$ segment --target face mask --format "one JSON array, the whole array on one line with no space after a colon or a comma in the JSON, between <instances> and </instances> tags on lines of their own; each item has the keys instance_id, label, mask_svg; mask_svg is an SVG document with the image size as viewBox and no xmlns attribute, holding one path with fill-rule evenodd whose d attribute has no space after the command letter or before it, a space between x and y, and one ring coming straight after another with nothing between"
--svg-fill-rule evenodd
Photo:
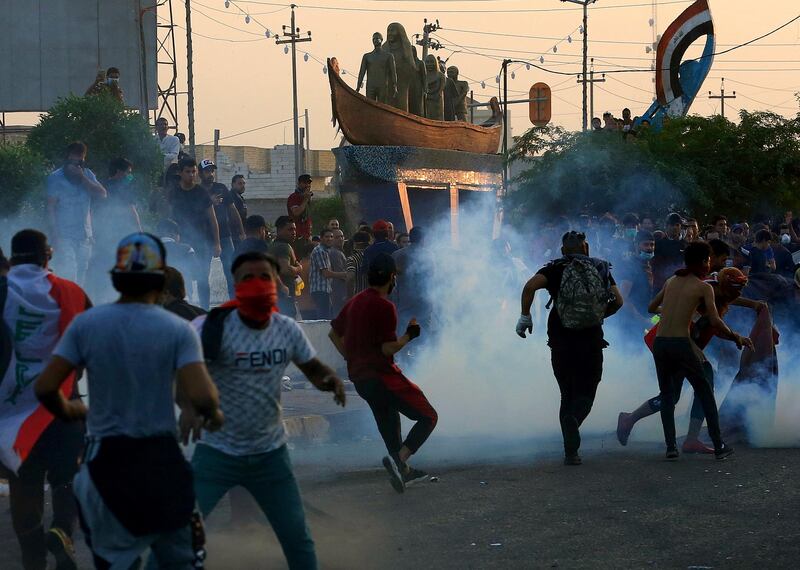
<instances>
[{"instance_id":1,"label":"face mask","mask_svg":"<svg viewBox=\"0 0 800 570\"><path fill-rule=\"evenodd\" d=\"M113 85L118 83L120 79L116 78L107 78L106 82L108 86L109 85Z\"/></svg>"},{"instance_id":2,"label":"face mask","mask_svg":"<svg viewBox=\"0 0 800 570\"><path fill-rule=\"evenodd\" d=\"M651 260L654 258L654 254L655 253L651 252L640 251L639 254L640 259L646 261Z\"/></svg>"},{"instance_id":3,"label":"face mask","mask_svg":"<svg viewBox=\"0 0 800 570\"><path fill-rule=\"evenodd\" d=\"M791 240L791 239L790 235L786 234L782 234L781 237L781 242L783 245L787 245L790 244Z\"/></svg>"},{"instance_id":4,"label":"face mask","mask_svg":"<svg viewBox=\"0 0 800 570\"><path fill-rule=\"evenodd\" d=\"M134 178L134 176L133 174L129 174L125 176L124 180L128 183L129 183L133 182Z\"/></svg>"},{"instance_id":5,"label":"face mask","mask_svg":"<svg viewBox=\"0 0 800 570\"><path fill-rule=\"evenodd\" d=\"M631 240L631 241L635 239L637 232L638 231L634 228L627 228L624 233L626 239Z\"/></svg>"},{"instance_id":6,"label":"face mask","mask_svg":"<svg viewBox=\"0 0 800 570\"><path fill-rule=\"evenodd\" d=\"M241 316L250 321L258 323L264 323L269 321L272 313L277 311L277 303L278 299L276 282L259 278L238 283L235 288L235 296L238 303L238 310Z\"/></svg>"}]
</instances>

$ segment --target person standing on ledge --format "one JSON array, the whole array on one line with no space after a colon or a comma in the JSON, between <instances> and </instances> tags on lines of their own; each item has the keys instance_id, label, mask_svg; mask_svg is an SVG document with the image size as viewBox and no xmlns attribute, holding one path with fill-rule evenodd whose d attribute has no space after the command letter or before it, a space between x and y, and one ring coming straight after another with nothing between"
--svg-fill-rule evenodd
<instances>
[{"instance_id":1,"label":"person standing on ledge","mask_svg":"<svg viewBox=\"0 0 800 570\"><path fill-rule=\"evenodd\" d=\"M311 189L312 185L312 177L308 174L303 174L298 179L298 184L296 190L287 198L287 211L293 222L295 222L297 239L307 242L311 240L312 230L312 220L310 216L310 209L313 193Z\"/></svg>"}]
</instances>

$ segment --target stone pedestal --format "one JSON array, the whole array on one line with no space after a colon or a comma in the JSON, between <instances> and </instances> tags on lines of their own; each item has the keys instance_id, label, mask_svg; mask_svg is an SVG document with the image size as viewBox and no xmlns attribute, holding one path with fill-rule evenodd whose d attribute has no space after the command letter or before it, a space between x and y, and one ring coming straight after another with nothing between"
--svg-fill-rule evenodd
<instances>
[{"instance_id":1,"label":"stone pedestal","mask_svg":"<svg viewBox=\"0 0 800 570\"><path fill-rule=\"evenodd\" d=\"M473 208L487 214L487 227L492 228L496 201L502 187L502 156L409 147L365 146L346 146L332 149L337 161L336 182L344 202L349 222L354 227L361 219L370 222L381 218L393 222L397 232L406 231L414 226L429 227L435 222L439 222L449 214L451 236L457 242L459 233L459 212Z\"/></svg>"}]
</instances>

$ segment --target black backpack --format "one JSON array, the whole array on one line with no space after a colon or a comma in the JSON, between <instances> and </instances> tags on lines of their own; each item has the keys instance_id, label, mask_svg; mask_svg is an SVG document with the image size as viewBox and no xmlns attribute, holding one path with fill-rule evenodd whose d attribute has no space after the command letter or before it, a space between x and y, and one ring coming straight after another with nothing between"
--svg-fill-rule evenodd
<instances>
[{"instance_id":1,"label":"black backpack","mask_svg":"<svg viewBox=\"0 0 800 570\"><path fill-rule=\"evenodd\" d=\"M222 339L224 331L224 322L226 318L231 312L235 310L235 307L219 307L211 310L207 315L201 330L201 340L205 360L209 363L218 359L222 343Z\"/></svg>"}]
</instances>

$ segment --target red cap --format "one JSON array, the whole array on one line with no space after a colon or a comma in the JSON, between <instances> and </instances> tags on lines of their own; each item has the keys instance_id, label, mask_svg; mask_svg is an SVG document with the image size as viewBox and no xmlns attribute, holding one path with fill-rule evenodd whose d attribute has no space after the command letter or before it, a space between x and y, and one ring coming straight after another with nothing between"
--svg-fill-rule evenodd
<instances>
[{"instance_id":1,"label":"red cap","mask_svg":"<svg viewBox=\"0 0 800 570\"><path fill-rule=\"evenodd\" d=\"M372 230L374 232L378 232L387 231L391 228L387 221L381 219L373 223Z\"/></svg>"}]
</instances>

